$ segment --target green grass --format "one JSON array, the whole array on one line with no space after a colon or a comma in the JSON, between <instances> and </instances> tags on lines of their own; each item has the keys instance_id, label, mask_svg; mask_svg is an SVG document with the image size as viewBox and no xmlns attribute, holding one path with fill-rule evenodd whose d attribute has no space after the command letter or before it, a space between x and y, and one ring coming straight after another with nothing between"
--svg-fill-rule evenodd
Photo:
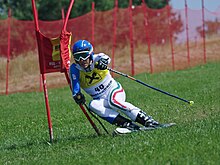
<instances>
[{"instance_id":1,"label":"green grass","mask_svg":"<svg viewBox=\"0 0 220 165\"><path fill-rule=\"evenodd\" d=\"M128 165L139 164L137 165L155 164L159 165L184 164L194 165L213 164L218 164L220 159L220 84L220 62L212 63L186 70L156 74L140 74L135 77L149 84L188 100L193 100L195 104L191 106L179 100L170 97L141 85L124 77L121 77L117 79L125 88L127 95L127 101L131 102L136 105L161 122L177 122L176 127L145 132L140 132L123 136L113 137L109 135L105 135L102 129L103 136L98 137L82 112L72 99L70 91L68 87L57 89L48 89L53 127L54 137L54 142L51 146L47 143L49 139L45 106L43 93L21 93L4 96L0 96L0 164L63 164L90 165L95 164ZM115 127L102 120L102 122L111 133ZM94 120L100 129L99 124Z\"/></svg>"}]
</instances>

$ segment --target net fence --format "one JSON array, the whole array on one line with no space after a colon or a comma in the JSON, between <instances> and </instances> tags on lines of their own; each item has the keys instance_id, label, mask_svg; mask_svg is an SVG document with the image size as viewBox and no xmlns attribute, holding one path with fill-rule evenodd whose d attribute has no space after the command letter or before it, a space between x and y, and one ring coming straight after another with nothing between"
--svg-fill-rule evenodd
<instances>
[{"instance_id":1,"label":"net fence","mask_svg":"<svg viewBox=\"0 0 220 165\"><path fill-rule=\"evenodd\" d=\"M157 10L148 8L145 4L138 6L131 6L127 8L117 8L117 6L111 10L105 11L92 11L80 17L69 19L67 26L67 31L72 32L72 44L79 39L85 39L91 42L94 46L96 52L103 52L109 55L112 59L112 67L117 70L133 75L144 72L151 73L176 70L188 68L197 65L206 63L208 61L213 61L220 60L220 48L219 44L220 38L220 9L215 12L211 12L205 8L202 10L193 10L189 8L181 9L175 9L170 6ZM6 64L9 63L8 81L9 79L9 93L29 91L39 91L41 87L40 82L40 74L39 69L37 44L34 21L25 21L17 20L10 16L8 19L0 20L0 62L1 66L0 77L0 93L5 93L6 84ZM46 36L52 38L59 37L63 24L63 20L49 21L39 21L40 31ZM48 86L52 87L56 87L68 85L63 74L57 73L50 73L48 76Z\"/></svg>"}]
</instances>

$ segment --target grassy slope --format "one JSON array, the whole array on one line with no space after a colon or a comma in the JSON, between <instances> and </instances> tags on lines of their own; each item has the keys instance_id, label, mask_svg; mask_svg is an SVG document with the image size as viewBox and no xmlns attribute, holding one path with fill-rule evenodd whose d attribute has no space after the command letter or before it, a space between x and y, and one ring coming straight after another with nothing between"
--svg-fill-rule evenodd
<instances>
[{"instance_id":1,"label":"grassy slope","mask_svg":"<svg viewBox=\"0 0 220 165\"><path fill-rule=\"evenodd\" d=\"M86 118L77 106L72 100L70 92L68 88L57 89L49 90L49 95L54 135L55 141L53 145L48 145L48 135L47 122L43 97L43 93L35 93L15 94L7 96L0 96L0 164L121 164L183 164L218 164L220 157L220 145L219 141L220 133L220 103L219 99L220 95L220 63L213 63L201 66L192 69L167 73L153 74L140 74L135 77L149 84L184 98L195 102L194 106L190 107L185 103L145 87L123 77L118 79L125 88L127 95L127 100L142 108L160 122L175 122L178 124L176 127L148 132L143 132L122 136L113 137L106 135L97 137ZM113 131L114 127L102 121L109 131Z\"/></svg>"}]
</instances>

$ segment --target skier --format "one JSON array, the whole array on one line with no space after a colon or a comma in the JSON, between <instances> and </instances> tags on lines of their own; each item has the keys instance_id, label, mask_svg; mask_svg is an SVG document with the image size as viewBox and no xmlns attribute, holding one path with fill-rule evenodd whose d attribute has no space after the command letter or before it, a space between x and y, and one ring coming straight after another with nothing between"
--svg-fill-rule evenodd
<instances>
[{"instance_id":1,"label":"skier","mask_svg":"<svg viewBox=\"0 0 220 165\"><path fill-rule=\"evenodd\" d=\"M138 123L146 127L152 127L150 128L158 127L160 124L142 110L141 109L126 101L126 96L125 92L120 83L115 80L111 75L108 69L108 65L111 60L109 56L103 53L94 54L93 47L89 41L83 40L79 40L75 42L72 48L72 51L75 62L71 65L70 70L70 77L71 81L72 91L73 98L77 104L85 104L86 100L81 90L81 88L94 99L89 103L89 109L106 121L114 125L132 130L138 130L141 128L135 123ZM122 115L118 112L121 112L125 115Z\"/></svg>"}]
</instances>

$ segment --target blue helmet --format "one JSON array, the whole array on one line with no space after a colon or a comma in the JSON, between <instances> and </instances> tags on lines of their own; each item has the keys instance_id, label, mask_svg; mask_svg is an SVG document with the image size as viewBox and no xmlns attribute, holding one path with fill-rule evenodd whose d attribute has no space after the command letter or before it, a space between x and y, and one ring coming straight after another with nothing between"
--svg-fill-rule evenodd
<instances>
[{"instance_id":1,"label":"blue helmet","mask_svg":"<svg viewBox=\"0 0 220 165\"><path fill-rule=\"evenodd\" d=\"M93 56L94 52L93 51L93 47L91 43L85 40L77 40L79 41L75 42L72 48L72 50L73 56L76 62L78 62L81 60L79 59L85 60L89 58L92 60L93 60Z\"/></svg>"}]
</instances>

